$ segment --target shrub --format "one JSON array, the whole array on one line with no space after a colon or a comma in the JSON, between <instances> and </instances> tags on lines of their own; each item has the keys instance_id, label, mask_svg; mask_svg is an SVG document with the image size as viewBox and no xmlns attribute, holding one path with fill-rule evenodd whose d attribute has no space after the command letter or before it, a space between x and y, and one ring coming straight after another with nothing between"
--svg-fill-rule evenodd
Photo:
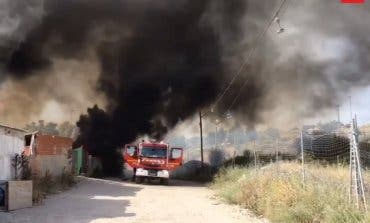
<instances>
[{"instance_id":1,"label":"shrub","mask_svg":"<svg viewBox=\"0 0 370 223\"><path fill-rule=\"evenodd\" d=\"M35 176L32 178L33 184L33 203L42 203L43 199L45 198L46 194L53 193L55 190L56 183L55 182L52 178L52 177L48 169L42 177Z\"/></svg>"},{"instance_id":2,"label":"shrub","mask_svg":"<svg viewBox=\"0 0 370 223\"><path fill-rule=\"evenodd\" d=\"M74 177L73 173L70 171L66 171L66 170L64 167L61 175L60 178L60 183L62 188L64 189L68 188L72 186L76 183Z\"/></svg>"},{"instance_id":3,"label":"shrub","mask_svg":"<svg viewBox=\"0 0 370 223\"><path fill-rule=\"evenodd\" d=\"M252 163L253 159L253 156L252 156L250 151L249 150L245 150L242 156L236 156L225 161L223 166L225 167L236 166L248 166Z\"/></svg>"},{"instance_id":4,"label":"shrub","mask_svg":"<svg viewBox=\"0 0 370 223\"><path fill-rule=\"evenodd\" d=\"M54 191L56 184L56 183L52 177L52 176L49 170L46 170L44 176L39 179L39 184L40 188L43 192L50 193Z\"/></svg>"},{"instance_id":5,"label":"shrub","mask_svg":"<svg viewBox=\"0 0 370 223\"><path fill-rule=\"evenodd\" d=\"M53 177L48 169L42 177L35 176L34 175L32 179L33 183L33 203L37 203L40 204L46 196L48 194L54 193L63 190L67 189L72 186L76 183L75 179L72 173L63 168L61 175L57 177Z\"/></svg>"},{"instance_id":6,"label":"shrub","mask_svg":"<svg viewBox=\"0 0 370 223\"><path fill-rule=\"evenodd\" d=\"M236 156L233 158L229 159L224 162L224 167L237 166L247 166L250 164L250 160L249 157L243 156Z\"/></svg>"},{"instance_id":7,"label":"shrub","mask_svg":"<svg viewBox=\"0 0 370 223\"><path fill-rule=\"evenodd\" d=\"M212 186L217 191L218 195L228 202L242 205L259 215L263 215L273 222L301 223L316 222L368 222L370 219L368 214L360 211L348 202L348 167L337 167L316 165L309 167L312 175L308 175L303 186L299 164L292 163L279 164L278 172L274 164L259 170L245 168L223 169L216 177Z\"/></svg>"}]
</instances>

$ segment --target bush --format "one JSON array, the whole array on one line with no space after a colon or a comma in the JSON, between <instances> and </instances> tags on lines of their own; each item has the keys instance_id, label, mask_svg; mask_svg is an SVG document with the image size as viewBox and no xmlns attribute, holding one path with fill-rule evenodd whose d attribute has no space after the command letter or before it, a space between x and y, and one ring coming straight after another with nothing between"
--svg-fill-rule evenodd
<instances>
[{"instance_id":1,"label":"bush","mask_svg":"<svg viewBox=\"0 0 370 223\"><path fill-rule=\"evenodd\" d=\"M33 184L33 203L42 203L43 199L45 198L47 194L55 193L61 190L63 190L67 189L72 186L76 183L73 175L72 172L67 171L63 167L62 174L58 177L53 177L48 169L42 177L35 176L32 178Z\"/></svg>"},{"instance_id":2,"label":"bush","mask_svg":"<svg viewBox=\"0 0 370 223\"><path fill-rule=\"evenodd\" d=\"M66 169L64 168L60 177L61 188L66 189L72 186L76 183L74 177L73 173L70 171L66 171Z\"/></svg>"},{"instance_id":3,"label":"bush","mask_svg":"<svg viewBox=\"0 0 370 223\"><path fill-rule=\"evenodd\" d=\"M310 168L316 171L311 173L316 177L308 177L303 186L299 165L290 163L279 165L279 173L276 172L275 164L260 170L250 169L246 168L224 169L217 175L212 186L217 192L219 196L228 202L242 205L251 210L258 215L262 215L274 222L300 223L313 222L367 222L370 220L369 216L355 208L348 201L348 195L347 191L348 181L348 167L324 167L317 165Z\"/></svg>"},{"instance_id":4,"label":"bush","mask_svg":"<svg viewBox=\"0 0 370 223\"><path fill-rule=\"evenodd\" d=\"M52 176L49 170L47 170L44 175L44 176L39 179L39 184L40 188L43 192L50 193L54 192L56 184L56 183L52 177Z\"/></svg>"},{"instance_id":5,"label":"bush","mask_svg":"<svg viewBox=\"0 0 370 223\"><path fill-rule=\"evenodd\" d=\"M235 158L233 158L229 159L224 162L224 167L239 166L248 166L250 163L250 161L248 157L242 156L235 156Z\"/></svg>"},{"instance_id":6,"label":"bush","mask_svg":"<svg viewBox=\"0 0 370 223\"><path fill-rule=\"evenodd\" d=\"M46 194L51 193L55 191L55 185L56 185L49 171L47 170L44 175L44 176L41 177L35 176L32 178L33 186L33 193L32 197L33 203L42 203L43 199L45 198Z\"/></svg>"},{"instance_id":7,"label":"bush","mask_svg":"<svg viewBox=\"0 0 370 223\"><path fill-rule=\"evenodd\" d=\"M245 150L242 156L236 156L225 161L223 166L225 167L236 166L248 166L252 163L253 159L253 158L249 150Z\"/></svg>"}]
</instances>

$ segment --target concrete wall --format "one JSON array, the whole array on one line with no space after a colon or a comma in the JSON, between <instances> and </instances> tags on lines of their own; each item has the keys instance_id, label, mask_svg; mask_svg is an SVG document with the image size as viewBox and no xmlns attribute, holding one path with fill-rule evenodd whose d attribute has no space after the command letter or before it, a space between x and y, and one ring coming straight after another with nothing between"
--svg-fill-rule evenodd
<instances>
[{"instance_id":1,"label":"concrete wall","mask_svg":"<svg viewBox=\"0 0 370 223\"><path fill-rule=\"evenodd\" d=\"M71 171L71 159L70 157L69 159L67 155L44 155L40 156L34 156L30 158L30 163L31 169L33 174L40 176L40 177L44 175L46 171L50 171L48 172L53 176L60 176L62 173L64 167L66 171Z\"/></svg>"},{"instance_id":2,"label":"concrete wall","mask_svg":"<svg viewBox=\"0 0 370 223\"><path fill-rule=\"evenodd\" d=\"M33 190L32 186L32 181L8 181L8 193L7 199L8 197L7 203L8 209L9 211L23 208L32 207L32 190Z\"/></svg>"}]
</instances>

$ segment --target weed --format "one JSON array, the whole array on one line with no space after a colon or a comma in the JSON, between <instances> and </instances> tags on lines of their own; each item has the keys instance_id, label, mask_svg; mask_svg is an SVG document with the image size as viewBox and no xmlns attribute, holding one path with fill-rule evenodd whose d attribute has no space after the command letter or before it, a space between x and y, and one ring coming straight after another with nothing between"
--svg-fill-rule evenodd
<instances>
[{"instance_id":1,"label":"weed","mask_svg":"<svg viewBox=\"0 0 370 223\"><path fill-rule=\"evenodd\" d=\"M59 191L68 189L76 183L73 175L72 172L66 171L65 167L62 171L61 175L57 177L53 177L48 169L42 177L36 176L36 175L32 177L33 185L33 202L36 204L41 204L46 195L49 194L55 193Z\"/></svg>"},{"instance_id":2,"label":"weed","mask_svg":"<svg viewBox=\"0 0 370 223\"><path fill-rule=\"evenodd\" d=\"M212 186L224 200L228 202L242 205L259 215L262 215L274 222L298 223L319 222L370 222L369 214L356 209L353 205L348 202L348 167L340 166L335 167L331 166L324 166L316 164L307 165L308 172L304 185L302 182L300 167L297 163L280 163L278 171L275 165L271 165L259 170L248 168L237 168L233 169L229 168L221 170L216 177Z\"/></svg>"},{"instance_id":3,"label":"weed","mask_svg":"<svg viewBox=\"0 0 370 223\"><path fill-rule=\"evenodd\" d=\"M76 183L75 180L73 173L70 171L66 171L66 170L64 167L61 175L60 178L60 187L61 185L62 189L66 189L72 186Z\"/></svg>"}]
</instances>

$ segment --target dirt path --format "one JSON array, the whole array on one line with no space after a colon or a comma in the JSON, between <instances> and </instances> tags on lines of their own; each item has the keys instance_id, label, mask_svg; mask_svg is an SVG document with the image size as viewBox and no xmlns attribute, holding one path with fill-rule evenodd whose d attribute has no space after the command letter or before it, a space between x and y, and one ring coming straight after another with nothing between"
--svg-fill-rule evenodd
<instances>
[{"instance_id":1,"label":"dirt path","mask_svg":"<svg viewBox=\"0 0 370 223\"><path fill-rule=\"evenodd\" d=\"M8 213L0 212L0 223L14 222L19 223L29 223L33 222L38 223L50 222L57 223L71 222L88 223L108 223L112 222L143 223L173 223L188 222L199 223L203 222L222 223L259 223L264 221L252 217L246 211L234 206L223 204L215 199L212 199L212 191L202 185L194 183L179 181L173 181L170 186L154 185L138 185L131 183L106 180L85 179L74 188L66 192L56 195L51 196L45 200L44 205Z\"/></svg>"}]
</instances>

